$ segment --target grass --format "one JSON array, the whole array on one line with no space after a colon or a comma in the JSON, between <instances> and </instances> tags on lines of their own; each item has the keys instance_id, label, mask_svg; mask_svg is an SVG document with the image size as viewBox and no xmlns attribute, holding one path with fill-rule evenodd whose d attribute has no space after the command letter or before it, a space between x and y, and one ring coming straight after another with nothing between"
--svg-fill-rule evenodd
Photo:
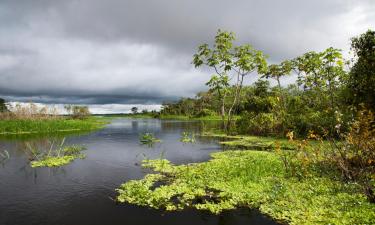
<instances>
[{"instance_id":1,"label":"grass","mask_svg":"<svg viewBox=\"0 0 375 225\"><path fill-rule=\"evenodd\" d=\"M177 210L192 207L203 210L207 210L213 213L219 213L225 210L240 207L258 208L261 212L270 216L278 221L295 224L375 224L375 205L368 202L358 185L354 183L343 183L327 177L317 175L299 179L287 176L279 156L272 152L246 150L248 151L227 151L212 154L213 159L207 162L184 165L174 165L165 159L157 160L145 160L142 166L151 168L159 173L147 174L143 180L134 180L123 184L118 190L117 201L126 202L148 207L170 210Z\"/></svg>"},{"instance_id":2,"label":"grass","mask_svg":"<svg viewBox=\"0 0 375 225\"><path fill-rule=\"evenodd\" d=\"M80 131L84 131L93 130L101 128L106 124L106 120L96 117L91 117L83 120L63 118L53 119L40 119L36 120L30 119L22 119L4 120L0 120L0 135L25 134L49 133L60 132Z\"/></svg>"}]
</instances>

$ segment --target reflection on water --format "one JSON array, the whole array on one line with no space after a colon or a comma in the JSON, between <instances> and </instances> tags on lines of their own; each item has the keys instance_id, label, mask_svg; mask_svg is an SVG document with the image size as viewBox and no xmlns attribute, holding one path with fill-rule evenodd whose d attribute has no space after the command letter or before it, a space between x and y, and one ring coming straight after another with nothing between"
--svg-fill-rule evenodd
<instances>
[{"instance_id":1,"label":"reflection on water","mask_svg":"<svg viewBox=\"0 0 375 225\"><path fill-rule=\"evenodd\" d=\"M10 157L6 162L0 166L0 225L47 224L62 224L66 225L75 224L85 225L106 224L110 225L123 224L135 225L166 224L192 225L205 224L276 224L257 212L244 209L226 212L220 215L214 215L194 210L167 213L162 211L129 205L117 205L112 199L116 194L115 189L124 181L142 178L149 170L144 169L139 166L141 160L164 157L176 164L204 161L208 160L210 153L221 149L215 141L198 137L195 143L180 143L181 133L185 131L198 133L205 126L215 126L215 124L208 124L200 122L176 121L163 121L151 119L115 119L106 128L86 135L76 135L66 136L65 145L78 144L87 147L85 160L77 160L66 166L57 168L30 168L29 163L29 156L26 143L30 143L42 149L47 149L52 140L58 141L65 137L60 135L47 138L43 136L22 138L13 137L9 139L0 141L0 150L8 150ZM143 132L150 132L163 141L150 148L139 144L139 134Z\"/></svg>"}]
</instances>

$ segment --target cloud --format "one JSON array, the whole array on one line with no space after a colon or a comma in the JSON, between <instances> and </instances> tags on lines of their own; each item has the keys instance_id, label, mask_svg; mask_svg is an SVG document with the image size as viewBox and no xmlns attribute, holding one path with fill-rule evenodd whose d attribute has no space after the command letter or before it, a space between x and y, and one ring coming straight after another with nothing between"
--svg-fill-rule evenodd
<instances>
[{"instance_id":1,"label":"cloud","mask_svg":"<svg viewBox=\"0 0 375 225\"><path fill-rule=\"evenodd\" d=\"M44 0L24 1L2 0L0 4L0 96L12 101L32 101L48 103L109 104L159 104L163 101L176 99L180 96L193 96L195 92L206 89L204 85L212 72L206 69L195 69L191 64L191 58L198 45L206 42L211 43L218 28L234 31L237 35L239 43L249 43L268 54L270 62L277 62L287 58L292 58L311 50L319 51L331 46L343 49L348 56L350 38L364 32L375 25L375 4L370 0L332 0L302 1L298 0L278 1L265 0L261 1L249 0L227 1L217 0L197 1L199 0L181 1L160 0L156 1L134 0L82 0L48 1Z\"/></svg>"}]
</instances>

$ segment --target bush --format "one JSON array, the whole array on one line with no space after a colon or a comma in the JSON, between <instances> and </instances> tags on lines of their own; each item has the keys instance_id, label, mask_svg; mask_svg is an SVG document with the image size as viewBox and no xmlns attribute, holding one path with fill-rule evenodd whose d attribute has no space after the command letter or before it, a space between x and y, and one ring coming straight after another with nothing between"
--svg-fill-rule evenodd
<instances>
[{"instance_id":1,"label":"bush","mask_svg":"<svg viewBox=\"0 0 375 225\"><path fill-rule=\"evenodd\" d=\"M237 129L239 133L242 133L255 135L259 135L274 134L280 130L281 123L277 120L276 116L272 113L257 113L259 114L245 112L241 117L236 123Z\"/></svg>"},{"instance_id":2,"label":"bush","mask_svg":"<svg viewBox=\"0 0 375 225\"><path fill-rule=\"evenodd\" d=\"M205 109L201 110L198 114L194 115L197 117L202 117L215 116L216 114L215 112L209 109Z\"/></svg>"}]
</instances>

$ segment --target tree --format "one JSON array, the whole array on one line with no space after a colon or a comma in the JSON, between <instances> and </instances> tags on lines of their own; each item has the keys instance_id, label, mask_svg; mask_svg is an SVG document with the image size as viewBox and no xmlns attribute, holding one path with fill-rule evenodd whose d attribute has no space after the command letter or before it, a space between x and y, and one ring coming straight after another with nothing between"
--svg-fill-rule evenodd
<instances>
[{"instance_id":1,"label":"tree","mask_svg":"<svg viewBox=\"0 0 375 225\"><path fill-rule=\"evenodd\" d=\"M268 79L269 78L275 79L277 82L279 90L280 88L281 90L281 86L280 79L281 77L286 75L290 75L293 69L293 65L292 61L288 60L285 60L279 64L275 64L269 65L263 76L264 77Z\"/></svg>"},{"instance_id":2,"label":"tree","mask_svg":"<svg viewBox=\"0 0 375 225\"><path fill-rule=\"evenodd\" d=\"M224 127L228 133L232 122L233 111L240 100L244 77L255 71L262 72L266 70L267 66L265 57L261 51L255 50L252 46L247 44L234 47L232 42L236 39L234 33L218 30L214 44L211 49L207 43L199 46L198 51L193 57L193 64L197 67L204 65L213 68L215 74L211 76L211 79L206 83L210 88L212 90L216 91L221 101L221 114ZM233 100L228 109L226 110L225 100L229 92L229 77L231 76L236 77L236 82L234 86ZM229 116L227 122L225 122L225 115Z\"/></svg>"},{"instance_id":3,"label":"tree","mask_svg":"<svg viewBox=\"0 0 375 225\"><path fill-rule=\"evenodd\" d=\"M6 103L4 99L0 98L0 113L3 112L8 112L8 109Z\"/></svg>"},{"instance_id":4,"label":"tree","mask_svg":"<svg viewBox=\"0 0 375 225\"><path fill-rule=\"evenodd\" d=\"M71 106L72 118L79 119L84 119L86 118L91 114L89 110L88 106L83 106L73 105L75 106Z\"/></svg>"},{"instance_id":5,"label":"tree","mask_svg":"<svg viewBox=\"0 0 375 225\"><path fill-rule=\"evenodd\" d=\"M356 59L352 68L349 74L348 84L347 85L351 93L352 98L352 102L356 105L363 103L369 108L375 111L375 31L369 30L365 33L357 37L352 38L351 42L351 48L355 55Z\"/></svg>"},{"instance_id":6,"label":"tree","mask_svg":"<svg viewBox=\"0 0 375 225\"><path fill-rule=\"evenodd\" d=\"M322 52L309 52L293 60L295 69L298 74L298 85L303 86L304 93L308 96L310 104L318 111L317 113L327 113L327 127L329 127L332 135L334 131L335 119L335 112L338 111L338 105L336 99L337 88L341 85L346 75L344 68L344 61L340 50L331 47Z\"/></svg>"},{"instance_id":7,"label":"tree","mask_svg":"<svg viewBox=\"0 0 375 225\"><path fill-rule=\"evenodd\" d=\"M138 112L138 108L136 107L132 107L131 110L133 114L137 114Z\"/></svg>"},{"instance_id":8,"label":"tree","mask_svg":"<svg viewBox=\"0 0 375 225\"><path fill-rule=\"evenodd\" d=\"M278 95L279 109L277 112L277 116L279 120L281 123L282 128L284 131L284 123L286 108L285 110L285 106L284 94L283 96L282 91L280 80L281 77L286 75L290 75L293 69L293 65L292 61L288 60L286 60L278 64L273 64L269 66L262 77L275 79L277 81L278 89L277 88Z\"/></svg>"}]
</instances>

